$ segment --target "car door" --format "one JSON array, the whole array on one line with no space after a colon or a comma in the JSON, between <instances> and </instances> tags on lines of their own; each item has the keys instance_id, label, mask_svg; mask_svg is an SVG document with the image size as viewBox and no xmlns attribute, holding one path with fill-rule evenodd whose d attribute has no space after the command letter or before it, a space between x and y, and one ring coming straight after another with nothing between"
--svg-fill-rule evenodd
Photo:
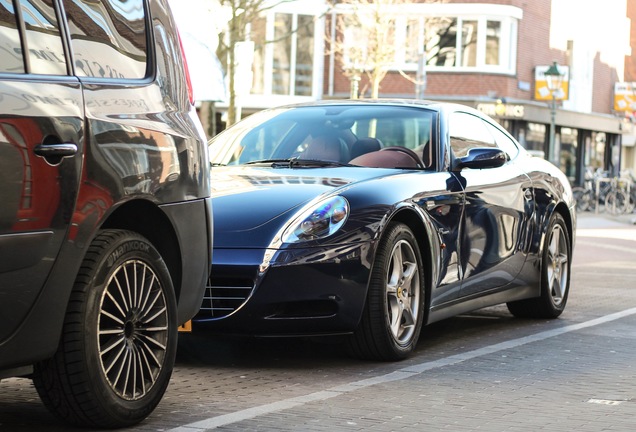
<instances>
[{"instance_id":1,"label":"car door","mask_svg":"<svg viewBox=\"0 0 636 432\"><path fill-rule=\"evenodd\" d=\"M81 88L76 78L68 76L65 51L57 18L59 11L51 0L22 0L15 2L0 0L0 104L0 195L2 202L0 209L0 343L12 334L36 300L54 262L68 230L75 202L80 174L83 132Z\"/></svg>"},{"instance_id":2,"label":"car door","mask_svg":"<svg viewBox=\"0 0 636 432\"><path fill-rule=\"evenodd\" d=\"M523 266L526 256L523 249L528 213L527 203L532 197L531 180L514 162L514 143L509 143L513 146L504 149L513 159L500 167L484 169L464 169L454 174L465 189L465 207L460 251L462 274L461 297L476 295L505 286L513 281ZM465 156L469 149L477 147L498 147L505 134L477 115L465 112L456 112L451 114L449 121L450 140L454 159Z\"/></svg>"}]
</instances>

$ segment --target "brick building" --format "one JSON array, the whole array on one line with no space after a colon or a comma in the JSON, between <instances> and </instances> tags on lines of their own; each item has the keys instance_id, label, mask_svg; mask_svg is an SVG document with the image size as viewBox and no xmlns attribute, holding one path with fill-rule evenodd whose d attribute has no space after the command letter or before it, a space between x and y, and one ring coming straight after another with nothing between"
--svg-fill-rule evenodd
<instances>
[{"instance_id":1,"label":"brick building","mask_svg":"<svg viewBox=\"0 0 636 432\"><path fill-rule=\"evenodd\" d=\"M440 2L421 0L394 5L390 10L395 58L380 86L379 98L424 98L462 103L484 111L502 124L528 149L547 158L561 168L575 184L580 182L587 167L617 172L621 168L622 135L630 133L631 125L623 112L614 111L614 84L625 80L625 70L635 80L636 63L626 61L630 54L629 11L636 12L629 1L598 2L593 0L451 0ZM251 38L255 45L250 89L242 82L241 108L244 115L270 106L328 98L345 98L359 91L361 97L369 97L371 85L364 71L369 69L346 55L350 47L364 51L371 43L358 33L341 26L339 17L359 13L354 7L341 4L330 10L322 0L298 0L281 3L251 25ZM555 60L564 76L563 92L553 92L556 97L554 105L551 92L546 92L543 72ZM549 138L553 107L555 132L552 147ZM339 53L331 43L336 38L342 41ZM623 168L633 168L633 161L623 158Z\"/></svg>"}]
</instances>

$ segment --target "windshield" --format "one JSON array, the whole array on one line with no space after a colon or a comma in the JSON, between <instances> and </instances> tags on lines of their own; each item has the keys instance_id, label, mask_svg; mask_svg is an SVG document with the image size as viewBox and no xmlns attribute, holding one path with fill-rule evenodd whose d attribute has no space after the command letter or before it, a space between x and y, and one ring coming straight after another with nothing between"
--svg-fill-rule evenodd
<instances>
[{"instance_id":1,"label":"windshield","mask_svg":"<svg viewBox=\"0 0 636 432\"><path fill-rule=\"evenodd\" d=\"M379 105L331 105L273 109L254 114L218 135L210 143L210 161L212 165L233 165L267 163L280 163L284 161L321 161L364 166L370 166L363 161L371 158L366 154L374 154L387 147L399 147L414 151L422 160L430 160L431 134L435 112L422 108Z\"/></svg>"}]
</instances>

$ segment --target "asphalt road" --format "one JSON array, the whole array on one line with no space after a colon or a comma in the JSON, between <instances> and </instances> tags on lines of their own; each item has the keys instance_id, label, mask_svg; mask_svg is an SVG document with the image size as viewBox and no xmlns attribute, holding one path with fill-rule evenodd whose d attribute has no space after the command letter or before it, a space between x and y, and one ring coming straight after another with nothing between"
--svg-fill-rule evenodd
<instances>
[{"instance_id":1,"label":"asphalt road","mask_svg":"<svg viewBox=\"0 0 636 432\"><path fill-rule=\"evenodd\" d=\"M172 381L159 407L146 421L129 431L198 432L206 430L246 431L393 431L405 430L496 431L636 431L636 226L628 219L608 219L587 214L580 218L572 269L571 293L566 311L558 320L525 320L513 318L502 305L440 322L426 328L414 357L398 363L364 362L349 358L337 345L327 340L283 339L251 340L221 339L203 335L183 335L180 340L178 358ZM43 408L29 380L10 379L0 382L0 432L68 431Z\"/></svg>"}]
</instances>

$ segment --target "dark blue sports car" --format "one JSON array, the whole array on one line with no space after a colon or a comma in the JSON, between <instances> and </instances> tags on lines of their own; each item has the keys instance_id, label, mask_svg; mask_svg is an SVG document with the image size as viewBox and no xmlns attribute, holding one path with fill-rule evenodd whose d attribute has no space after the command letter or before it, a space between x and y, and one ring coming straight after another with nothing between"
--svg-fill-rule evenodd
<instances>
[{"instance_id":1,"label":"dark blue sports car","mask_svg":"<svg viewBox=\"0 0 636 432\"><path fill-rule=\"evenodd\" d=\"M570 185L560 170L544 160L531 156L497 123L470 107L436 102L383 101L329 101L271 109L253 115L215 137L210 143L214 213L214 240L212 275L202 307L194 322L194 328L235 334L296 336L307 335L347 334L351 351L360 358L394 360L406 357L416 346L422 325L487 306L505 303L514 316L556 318L563 312L567 301L576 218Z\"/></svg>"}]
</instances>

